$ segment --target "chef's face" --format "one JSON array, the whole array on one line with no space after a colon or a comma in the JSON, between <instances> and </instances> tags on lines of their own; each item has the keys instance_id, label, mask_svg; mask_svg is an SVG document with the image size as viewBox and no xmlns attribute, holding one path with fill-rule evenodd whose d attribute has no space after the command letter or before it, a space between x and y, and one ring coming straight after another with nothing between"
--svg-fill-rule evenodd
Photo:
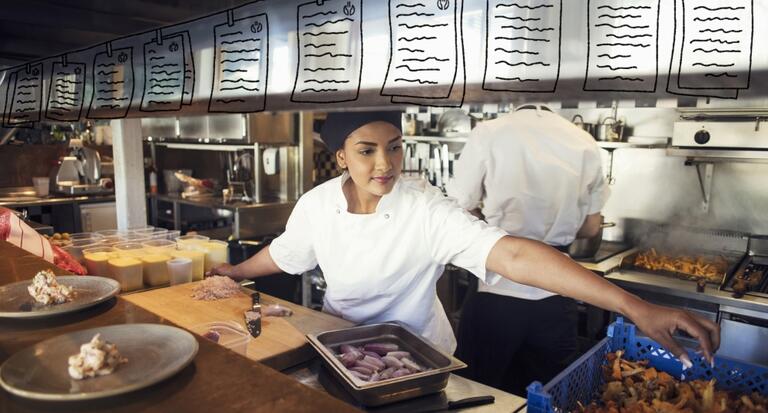
<instances>
[{"instance_id":1,"label":"chef's face","mask_svg":"<svg viewBox=\"0 0 768 413\"><path fill-rule=\"evenodd\" d=\"M388 122L379 121L364 125L351 133L345 141L343 148L337 151L337 161L340 166L347 169L351 178L359 188L377 196L383 196L391 191L402 170L403 155L401 131Z\"/></svg>"}]
</instances>

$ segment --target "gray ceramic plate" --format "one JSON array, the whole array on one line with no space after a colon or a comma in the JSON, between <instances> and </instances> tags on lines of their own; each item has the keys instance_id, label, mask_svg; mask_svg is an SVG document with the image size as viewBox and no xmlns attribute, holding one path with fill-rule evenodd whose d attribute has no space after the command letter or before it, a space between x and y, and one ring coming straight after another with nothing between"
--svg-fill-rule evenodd
<instances>
[{"instance_id":1,"label":"gray ceramic plate","mask_svg":"<svg viewBox=\"0 0 768 413\"><path fill-rule=\"evenodd\" d=\"M73 287L76 295L72 301L56 305L41 305L36 303L26 288L31 284L32 280L28 280L10 284L0 287L0 317L9 318L36 318L49 316L76 311L98 304L107 300L118 294L120 290L120 283L110 278L91 276L59 276L55 279L61 284Z\"/></svg>"},{"instance_id":2,"label":"gray ceramic plate","mask_svg":"<svg viewBox=\"0 0 768 413\"><path fill-rule=\"evenodd\" d=\"M43 400L65 401L94 399L117 395L147 387L176 374L192 361L198 350L198 343L192 334L179 328L157 324L125 324L90 329L70 333L46 340L14 354L0 368L0 385L9 392L22 397ZM116 344L120 354L128 359L127 363L120 365L112 374L80 380L71 379L68 373L68 357L78 353L81 345L91 340L96 333L101 333L101 338Z\"/></svg>"}]
</instances>

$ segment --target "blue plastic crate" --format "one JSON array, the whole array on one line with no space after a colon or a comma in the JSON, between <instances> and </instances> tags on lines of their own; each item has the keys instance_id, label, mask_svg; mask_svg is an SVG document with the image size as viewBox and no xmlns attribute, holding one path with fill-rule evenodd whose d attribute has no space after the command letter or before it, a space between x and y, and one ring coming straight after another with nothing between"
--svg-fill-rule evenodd
<instances>
[{"instance_id":1,"label":"blue plastic crate","mask_svg":"<svg viewBox=\"0 0 768 413\"><path fill-rule=\"evenodd\" d=\"M527 411L531 413L548 413L573 411L577 409L577 401L586 404L598 396L600 386L603 382L602 366L606 361L605 357L607 353L625 349L624 358L632 361L647 359L652 367L678 378L711 380L716 378L718 388L748 393L757 392L763 395L768 395L768 367L743 362L723 357L715 357L715 368L711 367L703 357L689 349L689 355L695 365L689 370L683 371L682 364L670 353L661 348L658 343L646 337L636 336L635 326L625 322L620 318L609 326L607 337L601 341L543 387L539 382L532 383L528 388L528 402Z\"/></svg>"}]
</instances>

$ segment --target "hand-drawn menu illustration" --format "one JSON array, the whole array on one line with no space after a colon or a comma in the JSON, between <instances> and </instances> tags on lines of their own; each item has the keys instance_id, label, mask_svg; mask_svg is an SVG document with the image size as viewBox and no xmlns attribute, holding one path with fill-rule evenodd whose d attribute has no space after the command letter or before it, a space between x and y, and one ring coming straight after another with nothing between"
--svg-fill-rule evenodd
<instances>
[{"instance_id":1,"label":"hand-drawn menu illustration","mask_svg":"<svg viewBox=\"0 0 768 413\"><path fill-rule=\"evenodd\" d=\"M494 91L511 91L545 93L555 92L559 78L561 61L561 44L562 0L486 0L486 56L483 89Z\"/></svg>"},{"instance_id":2,"label":"hand-drawn menu illustration","mask_svg":"<svg viewBox=\"0 0 768 413\"><path fill-rule=\"evenodd\" d=\"M75 63L63 61L63 62L53 62L50 85L48 91L48 95L46 117L53 120L64 121L78 121L81 115L84 102L84 95L86 76L86 63Z\"/></svg>"},{"instance_id":3,"label":"hand-drawn menu illustration","mask_svg":"<svg viewBox=\"0 0 768 413\"><path fill-rule=\"evenodd\" d=\"M187 83L184 72L188 69L185 60L185 50L184 39L181 34L170 36L161 36L159 32L157 37L144 45L144 77L145 83L141 106L141 110L149 112L156 111L173 111L181 109L185 87Z\"/></svg>"},{"instance_id":4,"label":"hand-drawn menu illustration","mask_svg":"<svg viewBox=\"0 0 768 413\"><path fill-rule=\"evenodd\" d=\"M31 127L33 122L39 121L42 103L43 65L39 64L27 65L11 72L8 81L8 86L6 92L6 101L7 113L4 119L4 125L9 127L16 126L27 126Z\"/></svg>"},{"instance_id":5,"label":"hand-drawn menu illustration","mask_svg":"<svg viewBox=\"0 0 768 413\"><path fill-rule=\"evenodd\" d=\"M363 44L362 28L363 8L363 0L318 0L298 5L297 14L298 60L296 79L291 99L294 102L331 103L353 101L358 98L362 72Z\"/></svg>"},{"instance_id":6,"label":"hand-drawn menu illustration","mask_svg":"<svg viewBox=\"0 0 768 413\"><path fill-rule=\"evenodd\" d=\"M752 58L753 36L753 0L735 0L713 4L713 1L697 0L682 0L683 19L679 72L685 75L678 78L678 87L689 89L749 89Z\"/></svg>"},{"instance_id":7,"label":"hand-drawn menu illustration","mask_svg":"<svg viewBox=\"0 0 768 413\"><path fill-rule=\"evenodd\" d=\"M658 75L658 41L660 0L638 0L619 2L612 0L588 0L588 60L584 90L593 91L654 92L656 88Z\"/></svg>"},{"instance_id":8,"label":"hand-drawn menu illustration","mask_svg":"<svg viewBox=\"0 0 768 413\"><path fill-rule=\"evenodd\" d=\"M105 119L113 119L126 117L133 99L134 85L133 47L112 49L110 44L107 44L107 51L95 54L93 68L93 94L88 114L88 118Z\"/></svg>"},{"instance_id":9,"label":"hand-drawn menu illustration","mask_svg":"<svg viewBox=\"0 0 768 413\"><path fill-rule=\"evenodd\" d=\"M461 105L464 97L464 83L463 50L458 50L461 43L460 30L460 12L457 4L460 0L389 0L390 43L391 47L389 64L381 95L392 97L392 101L398 103L411 103L435 106L452 106ZM456 84L457 78L461 83L459 88Z\"/></svg>"},{"instance_id":10,"label":"hand-drawn menu illustration","mask_svg":"<svg viewBox=\"0 0 768 413\"><path fill-rule=\"evenodd\" d=\"M214 27L215 52L214 57L214 75L209 104L209 112L243 113L264 111L266 106L269 57L269 27L267 15L263 14L236 19L230 10L227 14L227 22Z\"/></svg>"}]
</instances>

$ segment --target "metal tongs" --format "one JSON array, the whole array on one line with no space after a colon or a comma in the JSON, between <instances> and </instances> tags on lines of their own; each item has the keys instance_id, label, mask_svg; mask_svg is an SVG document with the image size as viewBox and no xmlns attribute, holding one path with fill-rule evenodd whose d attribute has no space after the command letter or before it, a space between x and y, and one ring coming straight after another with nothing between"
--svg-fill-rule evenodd
<instances>
[{"instance_id":1,"label":"metal tongs","mask_svg":"<svg viewBox=\"0 0 768 413\"><path fill-rule=\"evenodd\" d=\"M261 332L261 315L262 317L261 309L260 296L259 292L255 292L251 294L251 298L252 302L251 309L244 312L245 322L246 327L250 334L254 338L259 336Z\"/></svg>"}]
</instances>

